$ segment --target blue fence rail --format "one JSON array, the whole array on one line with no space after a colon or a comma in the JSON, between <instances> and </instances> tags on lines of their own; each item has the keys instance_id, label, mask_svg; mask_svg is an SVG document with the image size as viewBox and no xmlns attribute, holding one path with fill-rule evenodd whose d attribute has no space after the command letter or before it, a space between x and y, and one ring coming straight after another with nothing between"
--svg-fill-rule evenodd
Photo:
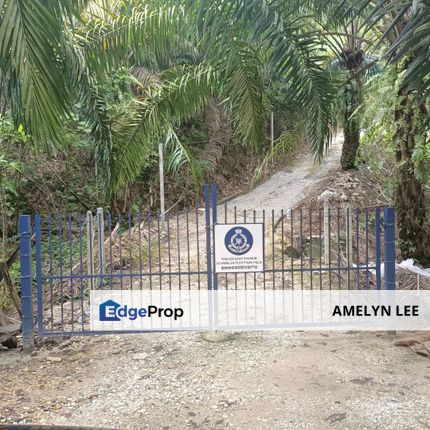
<instances>
[{"instance_id":1,"label":"blue fence rail","mask_svg":"<svg viewBox=\"0 0 430 430\"><path fill-rule=\"evenodd\" d=\"M20 217L21 269L24 322L24 339L27 350L31 343L33 316L32 304L33 290L37 291L37 317L39 334L44 336L55 335L92 334L89 330L89 292L93 289L362 289L395 289L395 241L394 210L390 208L358 209L332 207L311 209L275 210L264 208L249 209L235 207L233 203L218 204L216 186L204 186L204 206L168 214L164 225L159 214L97 215L90 214L34 216L33 221L27 214ZM242 273L215 273L214 234L216 224L242 225L262 223L264 234L263 248L264 262L263 271ZM33 230L35 237L35 277L32 273L33 261L31 249L31 236ZM382 285L381 267L384 263L385 277Z\"/></svg>"}]
</instances>

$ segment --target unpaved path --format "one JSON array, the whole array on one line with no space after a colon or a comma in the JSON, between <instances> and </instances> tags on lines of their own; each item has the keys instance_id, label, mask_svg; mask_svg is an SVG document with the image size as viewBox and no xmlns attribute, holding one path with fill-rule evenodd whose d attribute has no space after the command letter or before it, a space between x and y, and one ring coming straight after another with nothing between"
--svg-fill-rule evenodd
<instances>
[{"instance_id":1,"label":"unpaved path","mask_svg":"<svg viewBox=\"0 0 430 430\"><path fill-rule=\"evenodd\" d=\"M34 357L23 357L18 353L0 353L0 423L26 423L101 426L119 429L292 429L430 429L430 361L406 349L392 347L392 337L386 334L365 333L295 332L274 331L235 334L221 342L209 342L197 333L175 333L74 338L51 349L45 347ZM307 189L331 174L339 155L339 142L328 155L323 166L315 166L309 157L304 158L293 171L279 173L247 195L239 197L229 204L241 210L259 208L287 209L304 197Z\"/></svg>"},{"instance_id":2,"label":"unpaved path","mask_svg":"<svg viewBox=\"0 0 430 430\"><path fill-rule=\"evenodd\" d=\"M265 209L274 210L278 213L281 209L286 210L291 209L305 197L310 187L314 187L318 182L329 177L338 167L342 144L342 139L339 134L333 142L320 164L316 164L310 154L304 156L296 163L292 169L287 169L276 173L266 181L247 194L238 197L228 203L229 208L236 207L238 211L258 209Z\"/></svg>"}]
</instances>

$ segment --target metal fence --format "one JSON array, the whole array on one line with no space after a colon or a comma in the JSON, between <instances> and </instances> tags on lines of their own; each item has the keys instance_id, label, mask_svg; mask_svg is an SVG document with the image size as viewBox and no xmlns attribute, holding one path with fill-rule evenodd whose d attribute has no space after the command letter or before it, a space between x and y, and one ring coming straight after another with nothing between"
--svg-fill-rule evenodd
<instances>
[{"instance_id":1,"label":"metal fence","mask_svg":"<svg viewBox=\"0 0 430 430\"><path fill-rule=\"evenodd\" d=\"M27 331L32 327L33 317L31 308L34 282L37 293L37 317L39 333L44 336L55 335L91 334L89 327L89 292L95 289L133 290L180 289L289 289L293 290L334 289L382 289L382 268L385 259L385 288L394 288L394 210L389 208L362 209L331 207L274 211L266 208L241 209L229 203L218 204L216 186L204 186L204 206L168 214L164 223L159 215L149 213L121 215L103 214L100 210L95 214L33 216L21 215L20 220L22 290ZM215 273L214 236L215 224L244 225L257 223L263 224L263 270L257 272L235 273ZM34 256L31 247L31 234L35 236ZM35 277L31 271L35 261Z\"/></svg>"}]
</instances>

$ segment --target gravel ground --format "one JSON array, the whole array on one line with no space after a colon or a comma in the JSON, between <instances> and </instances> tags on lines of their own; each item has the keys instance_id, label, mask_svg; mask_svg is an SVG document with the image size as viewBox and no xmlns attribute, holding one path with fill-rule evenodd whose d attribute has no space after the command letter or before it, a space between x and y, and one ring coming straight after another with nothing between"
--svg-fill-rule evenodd
<instances>
[{"instance_id":1,"label":"gravel ground","mask_svg":"<svg viewBox=\"0 0 430 430\"><path fill-rule=\"evenodd\" d=\"M0 423L25 423L100 426L122 429L352 429L428 429L430 425L430 361L406 349L392 346L392 337L386 334L354 333L312 333L275 331L243 333L207 338L198 333L114 336L69 340L51 350L45 348L35 357L0 355L0 377L3 383L0 398Z\"/></svg>"}]
</instances>

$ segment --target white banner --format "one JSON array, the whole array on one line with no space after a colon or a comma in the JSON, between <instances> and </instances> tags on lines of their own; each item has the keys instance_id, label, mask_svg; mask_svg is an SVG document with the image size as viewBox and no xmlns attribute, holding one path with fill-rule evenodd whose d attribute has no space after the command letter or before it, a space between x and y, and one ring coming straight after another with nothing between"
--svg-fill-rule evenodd
<instances>
[{"instance_id":1,"label":"white banner","mask_svg":"<svg viewBox=\"0 0 430 430\"><path fill-rule=\"evenodd\" d=\"M264 235L263 224L257 223L255 224L219 224L215 225L214 235L215 251L214 249L215 259L215 273L221 273L254 272L259 272L263 271L264 265Z\"/></svg>"},{"instance_id":2,"label":"white banner","mask_svg":"<svg viewBox=\"0 0 430 430\"><path fill-rule=\"evenodd\" d=\"M91 295L91 329L96 331L189 330L249 330L281 328L285 329L334 330L430 330L430 291L401 291L331 290L298 291L284 290L224 290L214 291L182 290L160 291L112 291L92 290Z\"/></svg>"}]
</instances>

